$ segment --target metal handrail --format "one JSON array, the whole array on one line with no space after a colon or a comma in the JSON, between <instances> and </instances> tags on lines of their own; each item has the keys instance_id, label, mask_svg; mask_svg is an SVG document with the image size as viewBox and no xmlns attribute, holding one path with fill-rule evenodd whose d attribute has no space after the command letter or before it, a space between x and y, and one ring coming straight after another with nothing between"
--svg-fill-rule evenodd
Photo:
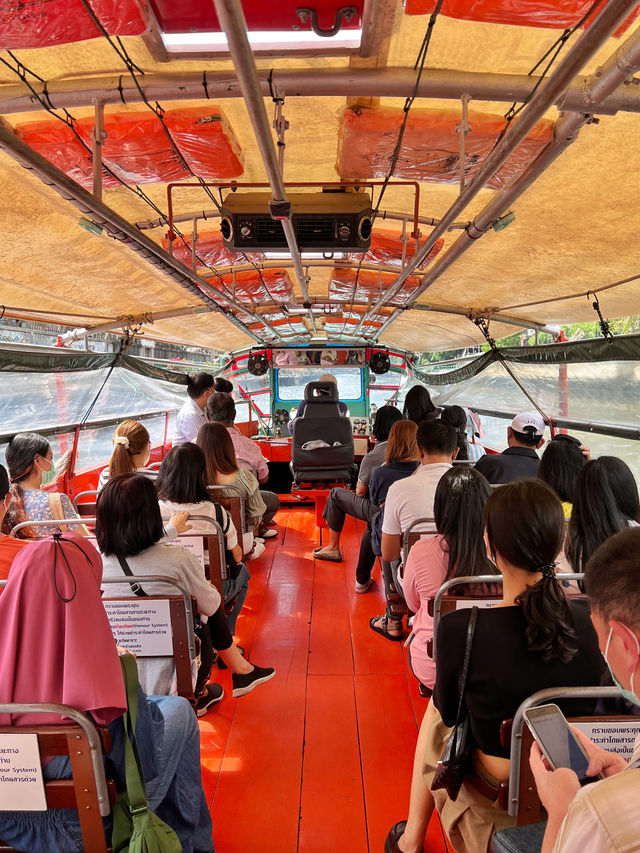
<instances>
[{"instance_id":1,"label":"metal handrail","mask_svg":"<svg viewBox=\"0 0 640 853\"><path fill-rule=\"evenodd\" d=\"M21 714L36 713L49 714L54 713L70 719L81 727L86 735L89 744L98 800L100 809L100 815L104 817L109 815L111 811L107 787L100 740L95 726L88 716L74 708L67 705L55 703L0 703L0 714Z\"/></svg>"},{"instance_id":2,"label":"metal handrail","mask_svg":"<svg viewBox=\"0 0 640 853\"><path fill-rule=\"evenodd\" d=\"M220 524L214 519L209 516L205 515L190 514L188 520L205 522L211 526L216 535L218 546L222 576L225 580L227 575L226 566L225 539L224 532ZM179 534L179 539L183 536L192 537L198 536L203 537L211 534L207 532L194 531L183 534Z\"/></svg>"},{"instance_id":3,"label":"metal handrail","mask_svg":"<svg viewBox=\"0 0 640 853\"><path fill-rule=\"evenodd\" d=\"M82 431L112 425L117 425L122 423L124 416L116 416L104 417L81 424L77 422L57 425L52 427L43 427L37 429L38 435L45 437L71 433L78 429ZM178 410L171 408L166 408L135 415L127 416L127 419L142 421L164 416ZM12 432L0 433L0 443L8 442L16 433L15 429Z\"/></svg>"},{"instance_id":4,"label":"metal handrail","mask_svg":"<svg viewBox=\"0 0 640 853\"><path fill-rule=\"evenodd\" d=\"M435 519L432 517L422 517L412 521L407 530L403 533L402 554L402 562L406 571L406 567L409 551L409 535L413 529L419 525L429 523L435 525ZM428 531L420 531L433 536L437 535L437 529L432 532Z\"/></svg>"},{"instance_id":5,"label":"metal handrail","mask_svg":"<svg viewBox=\"0 0 640 853\"><path fill-rule=\"evenodd\" d=\"M196 658L196 654L194 628L194 619L191 602L191 595L185 586L174 578L160 575L126 576L124 574L122 578L116 577L102 578L101 584L116 584L127 583L131 586L138 584L153 582L158 583L162 583L176 587L182 596L184 604L187 621L188 635L189 655L192 660Z\"/></svg>"},{"instance_id":6,"label":"metal handrail","mask_svg":"<svg viewBox=\"0 0 640 853\"><path fill-rule=\"evenodd\" d=\"M482 583L503 584L503 577L501 574L491 575L464 576L451 579L442 584L435 596L433 612L433 627L432 654L435 661L436 645L436 634L442 607L442 600L446 593L453 588L459 586ZM584 573L557 573L555 578L559 581L568 580L584 580Z\"/></svg>"},{"instance_id":7,"label":"metal handrail","mask_svg":"<svg viewBox=\"0 0 640 853\"><path fill-rule=\"evenodd\" d=\"M83 491L78 493L74 498L72 503L74 510L77 510L77 507L80 501L78 500L82 497L91 495L96 497L100 493L99 490L89 490Z\"/></svg>"},{"instance_id":8,"label":"metal handrail","mask_svg":"<svg viewBox=\"0 0 640 853\"><path fill-rule=\"evenodd\" d=\"M552 416L548 419L553 426L565 429L574 429L579 431L635 440L640 440L640 428L615 424L601 423L578 419L558 416ZM513 418L519 413L482 408L472 405L468 407L480 415L508 420Z\"/></svg>"},{"instance_id":9,"label":"metal handrail","mask_svg":"<svg viewBox=\"0 0 640 853\"><path fill-rule=\"evenodd\" d=\"M20 530L27 527L34 527L38 528L49 527L59 527L91 525L96 523L96 517L79 517L75 518L70 518L60 519L24 521L14 526L9 533L10 536L15 537L15 534Z\"/></svg>"},{"instance_id":10,"label":"metal handrail","mask_svg":"<svg viewBox=\"0 0 640 853\"><path fill-rule=\"evenodd\" d=\"M508 805L508 815L517 817L519 804L520 763L522 751L522 733L524 722L523 712L532 707L546 703L554 699L580 699L619 698L623 695L617 687L573 687L561 688L557 687L541 690L529 697L519 706L513 719L510 746L509 798Z\"/></svg>"}]
</instances>

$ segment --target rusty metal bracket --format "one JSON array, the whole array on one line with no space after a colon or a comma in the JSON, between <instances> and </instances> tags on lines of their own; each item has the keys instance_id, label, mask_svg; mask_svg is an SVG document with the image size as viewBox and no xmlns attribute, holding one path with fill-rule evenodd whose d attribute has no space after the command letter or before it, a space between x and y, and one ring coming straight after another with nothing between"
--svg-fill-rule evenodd
<instances>
[{"instance_id":1,"label":"rusty metal bracket","mask_svg":"<svg viewBox=\"0 0 640 853\"><path fill-rule=\"evenodd\" d=\"M313 32L318 36L328 38L332 37L338 34L342 30L343 21L350 22L358 12L357 7L353 6L340 7L336 12L334 25L330 28L324 28L320 27L316 10L309 7L300 7L296 9L296 16L302 23L306 23L309 19ZM295 24L294 28L299 28Z\"/></svg>"}]
</instances>

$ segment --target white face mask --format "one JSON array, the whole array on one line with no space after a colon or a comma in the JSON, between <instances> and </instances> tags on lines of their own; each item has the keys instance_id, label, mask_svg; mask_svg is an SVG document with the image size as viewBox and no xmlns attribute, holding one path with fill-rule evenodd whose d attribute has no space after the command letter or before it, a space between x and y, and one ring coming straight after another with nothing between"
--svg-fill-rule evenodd
<instances>
[{"instance_id":1,"label":"white face mask","mask_svg":"<svg viewBox=\"0 0 640 853\"><path fill-rule=\"evenodd\" d=\"M614 682L620 690L625 699L635 705L640 705L640 698L634 693L634 684L635 670L631 675L630 690L624 688L617 678L608 660L608 654L613 632L613 627L611 627L609 633L604 653L604 657ZM640 642L634 632L630 630L627 626L623 626L633 638L635 642L638 654L640 655Z\"/></svg>"}]
</instances>

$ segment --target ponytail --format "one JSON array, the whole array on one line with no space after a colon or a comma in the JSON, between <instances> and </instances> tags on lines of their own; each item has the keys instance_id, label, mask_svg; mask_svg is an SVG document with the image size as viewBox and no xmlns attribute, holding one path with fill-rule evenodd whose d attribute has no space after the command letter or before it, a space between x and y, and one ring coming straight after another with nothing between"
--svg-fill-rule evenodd
<instances>
[{"instance_id":1,"label":"ponytail","mask_svg":"<svg viewBox=\"0 0 640 853\"><path fill-rule=\"evenodd\" d=\"M133 472L135 468L133 457L143 452L150 440L149 432L141 423L128 419L118 426L113 438L114 449L111 456L109 466L109 479L120 474Z\"/></svg>"},{"instance_id":2,"label":"ponytail","mask_svg":"<svg viewBox=\"0 0 640 853\"><path fill-rule=\"evenodd\" d=\"M542 579L528 588L516 598L515 603L521 605L527 625L525 632L529 651L541 654L543 660L548 661L556 658L565 663L569 663L578 652L573 616L565 594L557 579L554 563L541 567Z\"/></svg>"},{"instance_id":3,"label":"ponytail","mask_svg":"<svg viewBox=\"0 0 640 853\"><path fill-rule=\"evenodd\" d=\"M564 535L564 514L560 500L550 487L538 480L523 480L504 485L493 491L487 500L484 513L487 537L491 554L499 554L510 565L534 575L542 573L542 578L536 583L527 587L517 598L515 602L521 606L526 622L526 637L529 650L540 654L545 661L556 658L567 664L578 652L573 617L565 595L556 577L555 559L561 548Z\"/></svg>"},{"instance_id":4,"label":"ponytail","mask_svg":"<svg viewBox=\"0 0 640 853\"><path fill-rule=\"evenodd\" d=\"M453 427L456 431L456 444L458 451L456 458L457 461L469 461L469 455L466 435L467 417L466 412L461 406L454 405L452 406L444 406L441 413L441 420Z\"/></svg>"}]
</instances>

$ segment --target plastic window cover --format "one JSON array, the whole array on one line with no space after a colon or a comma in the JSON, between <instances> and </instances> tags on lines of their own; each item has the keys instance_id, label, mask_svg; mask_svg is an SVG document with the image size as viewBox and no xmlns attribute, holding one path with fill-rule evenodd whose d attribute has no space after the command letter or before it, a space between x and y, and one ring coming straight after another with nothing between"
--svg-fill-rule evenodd
<instances>
[{"instance_id":1,"label":"plastic window cover","mask_svg":"<svg viewBox=\"0 0 640 853\"><path fill-rule=\"evenodd\" d=\"M442 15L459 19L492 23L563 29L571 27L580 21L593 5L593 0L519 0L515 3L511 0L445 0L442 9ZM432 14L436 6L436 0L404 0L405 14L416 15ZM619 36L627 29L637 16L640 10L636 9L625 20L614 35ZM585 25L591 24L596 17L595 13Z\"/></svg>"},{"instance_id":2,"label":"plastic window cover","mask_svg":"<svg viewBox=\"0 0 640 853\"><path fill-rule=\"evenodd\" d=\"M640 362L617 362L561 365L553 364L509 365L533 399L548 416L588 421L594 424L613 424L636 427L640 426L637 409L637 389L640 378ZM431 387L432 395L438 405L455 403L480 408L509 412L529 411L534 408L531 402L499 363L494 363L482 373L462 383Z\"/></svg>"},{"instance_id":3,"label":"plastic window cover","mask_svg":"<svg viewBox=\"0 0 640 853\"><path fill-rule=\"evenodd\" d=\"M79 423L107 376L109 370L104 368L99 370L51 374L13 373L9 379L6 375L0 387L0 433L31 431L63 425ZM121 368L115 368L91 412L90 421L110 417L122 419L135 415L180 408L186 398L185 394L177 391L175 385L139 376Z\"/></svg>"},{"instance_id":4,"label":"plastic window cover","mask_svg":"<svg viewBox=\"0 0 640 853\"><path fill-rule=\"evenodd\" d=\"M32 0L28 3L5 3L0 8L0 49L19 49L62 44L99 37L100 32L79 0ZM141 4L135 0L92 0L91 6L96 15L110 35L141 35L146 28L145 14Z\"/></svg>"},{"instance_id":5,"label":"plastic window cover","mask_svg":"<svg viewBox=\"0 0 640 853\"><path fill-rule=\"evenodd\" d=\"M108 425L80 431L76 460L73 472L78 473L107 464L113 451L113 445L114 425ZM163 444L166 418L165 413L156 417L145 419L144 424L149 433L152 447ZM168 438L172 437L172 431L168 431Z\"/></svg>"},{"instance_id":6,"label":"plastic window cover","mask_svg":"<svg viewBox=\"0 0 640 853\"><path fill-rule=\"evenodd\" d=\"M448 109L413 109L409 115L397 164L393 174L398 178L416 181L457 184L460 177L459 155L460 139L455 127L460 123L460 110ZM353 106L345 109L339 126L337 171L344 180L360 180L386 177L404 115L403 109L392 107L373 107ZM553 132L553 121L544 119L539 122L485 186L492 189L505 190L514 184L551 140ZM472 128L465 140L465 174L467 182L474 177L492 150L499 135L505 126L505 116L470 112L469 119Z\"/></svg>"}]
</instances>

